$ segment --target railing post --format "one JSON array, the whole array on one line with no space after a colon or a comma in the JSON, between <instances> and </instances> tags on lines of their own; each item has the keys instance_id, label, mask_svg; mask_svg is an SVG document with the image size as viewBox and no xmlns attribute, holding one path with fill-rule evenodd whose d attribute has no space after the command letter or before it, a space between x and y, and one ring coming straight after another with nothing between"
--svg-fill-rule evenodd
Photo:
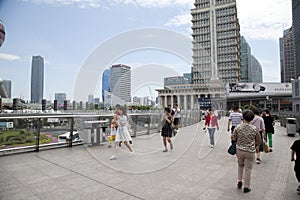
<instances>
[{"instance_id":1,"label":"railing post","mask_svg":"<svg viewBox=\"0 0 300 200\"><path fill-rule=\"evenodd\" d=\"M72 147L73 136L74 126L74 118L70 118L70 124L71 122L70 127L70 137L68 143L68 147Z\"/></svg>"},{"instance_id":2,"label":"railing post","mask_svg":"<svg viewBox=\"0 0 300 200\"><path fill-rule=\"evenodd\" d=\"M36 146L35 151L38 152L39 152L39 147L40 133L40 127L41 125L39 117L37 120L37 125L36 140Z\"/></svg>"},{"instance_id":3,"label":"railing post","mask_svg":"<svg viewBox=\"0 0 300 200\"><path fill-rule=\"evenodd\" d=\"M149 117L148 126L147 134L149 135L150 133L150 129L152 120L152 116L150 113Z\"/></svg>"},{"instance_id":4,"label":"railing post","mask_svg":"<svg viewBox=\"0 0 300 200\"><path fill-rule=\"evenodd\" d=\"M137 115L133 117L134 127L134 133L133 137L136 137L137 133L137 125L138 119L138 115Z\"/></svg>"}]
</instances>

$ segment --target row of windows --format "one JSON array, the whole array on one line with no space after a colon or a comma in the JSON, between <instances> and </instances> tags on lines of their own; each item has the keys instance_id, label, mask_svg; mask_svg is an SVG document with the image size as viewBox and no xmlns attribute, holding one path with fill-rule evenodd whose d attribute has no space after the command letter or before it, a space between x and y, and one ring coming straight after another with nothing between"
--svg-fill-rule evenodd
<instances>
[{"instance_id":1,"label":"row of windows","mask_svg":"<svg viewBox=\"0 0 300 200\"><path fill-rule=\"evenodd\" d=\"M222 54L224 55L220 55L218 58L218 61L226 61L237 60L238 58L239 57L235 54Z\"/></svg>"},{"instance_id":2,"label":"row of windows","mask_svg":"<svg viewBox=\"0 0 300 200\"><path fill-rule=\"evenodd\" d=\"M227 15L235 14L236 13L236 9L235 7L232 7L228 8L224 8L216 10L216 15L217 17Z\"/></svg>"},{"instance_id":3,"label":"row of windows","mask_svg":"<svg viewBox=\"0 0 300 200\"><path fill-rule=\"evenodd\" d=\"M206 26L206 27L199 28L195 28L193 31L193 33L198 34L206 34L210 32L210 28Z\"/></svg>"},{"instance_id":4,"label":"row of windows","mask_svg":"<svg viewBox=\"0 0 300 200\"><path fill-rule=\"evenodd\" d=\"M198 50L194 52L193 56L197 57L202 56L210 56L211 51L210 50L209 48L206 49Z\"/></svg>"},{"instance_id":5,"label":"row of windows","mask_svg":"<svg viewBox=\"0 0 300 200\"><path fill-rule=\"evenodd\" d=\"M233 46L229 47L219 47L218 49L218 53L231 52L236 52L237 51L237 47Z\"/></svg>"},{"instance_id":6,"label":"row of windows","mask_svg":"<svg viewBox=\"0 0 300 200\"><path fill-rule=\"evenodd\" d=\"M232 23L221 24L217 25L217 30L220 31L231 29L236 29L237 27L235 22L230 22Z\"/></svg>"},{"instance_id":7,"label":"row of windows","mask_svg":"<svg viewBox=\"0 0 300 200\"><path fill-rule=\"evenodd\" d=\"M198 13L194 15L193 14L194 19L204 19L209 18L209 12L201 12L203 13Z\"/></svg>"},{"instance_id":8,"label":"row of windows","mask_svg":"<svg viewBox=\"0 0 300 200\"><path fill-rule=\"evenodd\" d=\"M227 3L233 2L233 0L216 0L216 5L219 5Z\"/></svg>"},{"instance_id":9,"label":"row of windows","mask_svg":"<svg viewBox=\"0 0 300 200\"><path fill-rule=\"evenodd\" d=\"M210 6L209 3L210 2L206 3L202 3L196 4L196 9L200 9L205 8Z\"/></svg>"},{"instance_id":10,"label":"row of windows","mask_svg":"<svg viewBox=\"0 0 300 200\"><path fill-rule=\"evenodd\" d=\"M217 17L217 23L220 23L218 24L223 23L228 23L236 20L236 16L235 15L231 15L229 16L221 17Z\"/></svg>"}]
</instances>

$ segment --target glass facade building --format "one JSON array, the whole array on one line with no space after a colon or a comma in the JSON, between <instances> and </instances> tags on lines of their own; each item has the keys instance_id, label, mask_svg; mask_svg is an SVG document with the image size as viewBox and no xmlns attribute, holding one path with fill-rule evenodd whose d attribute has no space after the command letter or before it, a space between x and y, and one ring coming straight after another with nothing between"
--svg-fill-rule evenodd
<instances>
[{"instance_id":1,"label":"glass facade building","mask_svg":"<svg viewBox=\"0 0 300 200\"><path fill-rule=\"evenodd\" d=\"M128 66L121 64L116 64L118 65L113 65L110 69L110 81L111 91L112 95L124 101L125 102L131 102L131 68Z\"/></svg>"},{"instance_id":2,"label":"glass facade building","mask_svg":"<svg viewBox=\"0 0 300 200\"><path fill-rule=\"evenodd\" d=\"M220 79L228 83L235 82L239 82L241 78L240 39L240 28L237 16L236 0L196 0L194 4L195 8L191 10L192 15L193 57L193 67L192 71L193 75L193 83L195 87L200 87L204 85L212 80Z\"/></svg>"},{"instance_id":3,"label":"glass facade building","mask_svg":"<svg viewBox=\"0 0 300 200\"><path fill-rule=\"evenodd\" d=\"M9 98L11 98L12 94L12 84L11 80L3 80L2 83L6 91L8 99Z\"/></svg>"},{"instance_id":4,"label":"glass facade building","mask_svg":"<svg viewBox=\"0 0 300 200\"><path fill-rule=\"evenodd\" d=\"M257 83L261 83L263 82L262 73L262 67L259 61L252 55L251 58L251 65L250 78L249 82Z\"/></svg>"},{"instance_id":5,"label":"glass facade building","mask_svg":"<svg viewBox=\"0 0 300 200\"><path fill-rule=\"evenodd\" d=\"M31 102L34 103L41 103L42 99L43 99L44 85L44 60L42 56L33 56L32 59L31 78Z\"/></svg>"},{"instance_id":6,"label":"glass facade building","mask_svg":"<svg viewBox=\"0 0 300 200\"><path fill-rule=\"evenodd\" d=\"M245 38L242 36L240 37L241 45L241 82L250 82L251 78L251 49Z\"/></svg>"},{"instance_id":7,"label":"glass facade building","mask_svg":"<svg viewBox=\"0 0 300 200\"><path fill-rule=\"evenodd\" d=\"M108 92L110 92L111 91L110 86L110 69L107 69L103 72L102 77L102 101L105 102L105 91Z\"/></svg>"},{"instance_id":8,"label":"glass facade building","mask_svg":"<svg viewBox=\"0 0 300 200\"><path fill-rule=\"evenodd\" d=\"M298 78L300 75L300 0L292 0L292 7L293 25L293 29L295 44L296 62L296 77Z\"/></svg>"}]
</instances>

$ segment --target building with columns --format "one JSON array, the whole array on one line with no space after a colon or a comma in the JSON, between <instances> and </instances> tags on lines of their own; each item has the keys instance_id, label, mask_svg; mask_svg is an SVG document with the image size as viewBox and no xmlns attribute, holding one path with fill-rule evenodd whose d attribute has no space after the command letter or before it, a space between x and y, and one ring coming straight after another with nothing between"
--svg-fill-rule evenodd
<instances>
[{"instance_id":1,"label":"building with columns","mask_svg":"<svg viewBox=\"0 0 300 200\"><path fill-rule=\"evenodd\" d=\"M162 107L177 104L183 109L189 110L200 109L202 104L204 108L213 107L217 109L226 109L226 95L225 84L230 83L239 82L241 78L240 37L240 28L237 16L236 0L196 0L194 4L196 6L191 11L192 16L193 58L193 64L191 72L192 76L192 84L173 84L164 85L164 89L158 89L159 103Z\"/></svg>"}]
</instances>

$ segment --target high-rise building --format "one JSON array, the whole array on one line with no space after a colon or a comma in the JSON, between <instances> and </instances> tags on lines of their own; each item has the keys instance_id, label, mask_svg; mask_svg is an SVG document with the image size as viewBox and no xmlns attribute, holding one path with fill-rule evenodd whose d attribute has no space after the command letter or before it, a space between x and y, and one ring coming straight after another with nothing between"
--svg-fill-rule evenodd
<instances>
[{"instance_id":1,"label":"high-rise building","mask_svg":"<svg viewBox=\"0 0 300 200\"><path fill-rule=\"evenodd\" d=\"M94 103L94 95L90 94L89 96L88 94L88 102L89 104Z\"/></svg>"},{"instance_id":2,"label":"high-rise building","mask_svg":"<svg viewBox=\"0 0 300 200\"><path fill-rule=\"evenodd\" d=\"M63 104L66 99L67 98L66 93L55 93L55 101L56 99L58 104Z\"/></svg>"},{"instance_id":3,"label":"high-rise building","mask_svg":"<svg viewBox=\"0 0 300 200\"><path fill-rule=\"evenodd\" d=\"M5 39L5 29L1 20L0 21L0 47L1 47Z\"/></svg>"},{"instance_id":4,"label":"high-rise building","mask_svg":"<svg viewBox=\"0 0 300 200\"><path fill-rule=\"evenodd\" d=\"M251 65L250 69L251 67L250 74L251 72L249 82L257 83L261 83L263 82L262 67L259 61L252 55L251 58Z\"/></svg>"},{"instance_id":5,"label":"high-rise building","mask_svg":"<svg viewBox=\"0 0 300 200\"><path fill-rule=\"evenodd\" d=\"M103 72L102 77L102 101L105 102L105 91L108 92L110 92L110 69L107 69Z\"/></svg>"},{"instance_id":6,"label":"high-rise building","mask_svg":"<svg viewBox=\"0 0 300 200\"><path fill-rule=\"evenodd\" d=\"M295 44L296 62L296 76L297 78L300 77L300 0L292 0L292 10L293 22L293 26L292 24L293 29Z\"/></svg>"},{"instance_id":7,"label":"high-rise building","mask_svg":"<svg viewBox=\"0 0 300 200\"><path fill-rule=\"evenodd\" d=\"M194 4L196 8L192 9L193 51L193 59L194 59L192 72L193 74L193 82L195 88L210 82L210 80L215 80L220 79L227 83L238 82L241 80L240 51L240 28L237 16L236 0L196 0Z\"/></svg>"},{"instance_id":8,"label":"high-rise building","mask_svg":"<svg viewBox=\"0 0 300 200\"><path fill-rule=\"evenodd\" d=\"M280 56L280 69L281 83L284 83L285 82L284 77L284 70L283 55L283 44L284 38L289 30L290 29L287 29L283 31L283 37L279 38L279 42Z\"/></svg>"},{"instance_id":9,"label":"high-rise building","mask_svg":"<svg viewBox=\"0 0 300 200\"><path fill-rule=\"evenodd\" d=\"M33 56L32 59L31 79L31 102L34 103L41 103L42 99L43 99L44 81L44 60L42 56Z\"/></svg>"},{"instance_id":10,"label":"high-rise building","mask_svg":"<svg viewBox=\"0 0 300 200\"><path fill-rule=\"evenodd\" d=\"M241 82L250 82L251 76L251 50L250 46L247 42L245 38L242 35L240 38L241 43L240 47L241 45Z\"/></svg>"},{"instance_id":11,"label":"high-rise building","mask_svg":"<svg viewBox=\"0 0 300 200\"><path fill-rule=\"evenodd\" d=\"M282 40L283 42L282 50L283 50L282 54L283 74L283 82L291 82L291 79L295 79L298 78L296 74L296 59L295 42L293 28L292 26L286 33Z\"/></svg>"},{"instance_id":12,"label":"high-rise building","mask_svg":"<svg viewBox=\"0 0 300 200\"><path fill-rule=\"evenodd\" d=\"M128 66L121 64L116 64L118 65L113 65L110 69L110 76L111 92L113 96L118 98L122 100L126 103L127 102L131 102L131 68Z\"/></svg>"},{"instance_id":13,"label":"high-rise building","mask_svg":"<svg viewBox=\"0 0 300 200\"><path fill-rule=\"evenodd\" d=\"M11 80L3 80L2 83L6 91L8 98L11 98L12 90L12 84Z\"/></svg>"}]
</instances>

